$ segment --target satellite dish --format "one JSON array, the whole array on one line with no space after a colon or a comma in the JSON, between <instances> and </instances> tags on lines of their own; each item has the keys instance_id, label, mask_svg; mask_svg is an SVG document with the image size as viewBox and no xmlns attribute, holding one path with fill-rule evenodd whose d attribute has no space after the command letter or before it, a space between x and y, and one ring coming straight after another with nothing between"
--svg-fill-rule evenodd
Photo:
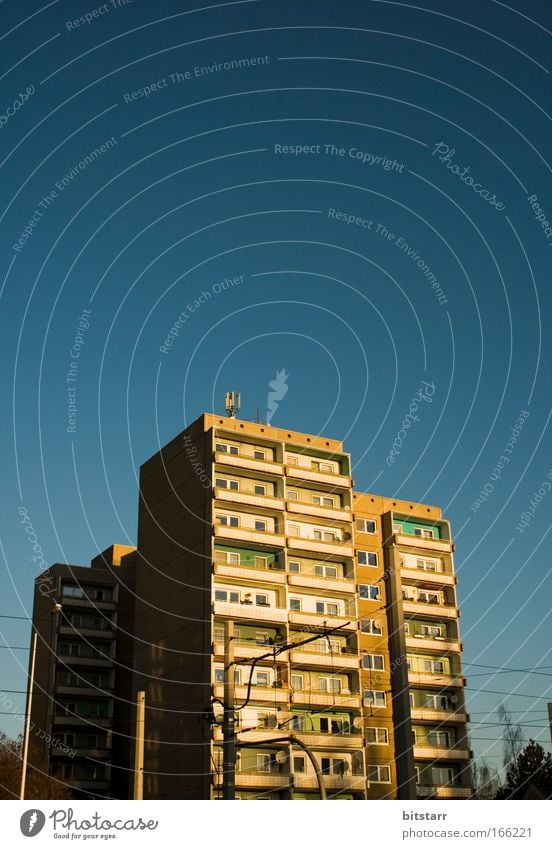
<instances>
[{"instance_id":1,"label":"satellite dish","mask_svg":"<svg viewBox=\"0 0 552 849\"><path fill-rule=\"evenodd\" d=\"M287 752L283 750L279 750L276 754L275 758L278 764L283 764L287 762L288 755L287 757Z\"/></svg>"},{"instance_id":2,"label":"satellite dish","mask_svg":"<svg viewBox=\"0 0 552 849\"><path fill-rule=\"evenodd\" d=\"M363 721L362 717L356 717L353 721L353 726L358 729L361 729L363 726Z\"/></svg>"}]
</instances>

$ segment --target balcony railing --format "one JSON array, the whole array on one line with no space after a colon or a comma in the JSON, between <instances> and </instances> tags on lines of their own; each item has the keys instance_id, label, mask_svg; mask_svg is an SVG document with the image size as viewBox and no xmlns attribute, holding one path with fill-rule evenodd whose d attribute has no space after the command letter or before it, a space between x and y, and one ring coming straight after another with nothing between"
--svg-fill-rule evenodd
<instances>
[{"instance_id":1,"label":"balcony railing","mask_svg":"<svg viewBox=\"0 0 552 849\"><path fill-rule=\"evenodd\" d=\"M303 586L317 589L348 593L351 594L355 593L355 588L354 579L344 578L329 578L316 575L312 573L295 573L289 572L289 584L293 586Z\"/></svg>"},{"instance_id":2,"label":"balcony railing","mask_svg":"<svg viewBox=\"0 0 552 849\"><path fill-rule=\"evenodd\" d=\"M394 540L397 545L407 548L414 548L429 551L448 553L452 553L453 549L452 541L440 539L430 539L417 536L413 534L407 534L403 533L394 533Z\"/></svg>"},{"instance_id":3,"label":"balcony railing","mask_svg":"<svg viewBox=\"0 0 552 849\"><path fill-rule=\"evenodd\" d=\"M406 646L410 648L416 648L426 650L461 652L461 643L457 640L453 638L441 637L437 637L430 635L411 633L406 636Z\"/></svg>"},{"instance_id":4,"label":"balcony railing","mask_svg":"<svg viewBox=\"0 0 552 849\"><path fill-rule=\"evenodd\" d=\"M306 691L292 690L291 695L291 702L294 704L300 704L328 706L357 708L360 706L360 694L352 692L331 692L315 690Z\"/></svg>"},{"instance_id":5,"label":"balcony railing","mask_svg":"<svg viewBox=\"0 0 552 849\"><path fill-rule=\"evenodd\" d=\"M214 529L215 537L244 542L249 542L265 546L280 548L285 547L285 536L281 534L259 531L250 528L242 527L234 527L227 525L215 524Z\"/></svg>"},{"instance_id":6,"label":"balcony railing","mask_svg":"<svg viewBox=\"0 0 552 849\"><path fill-rule=\"evenodd\" d=\"M287 464L285 468L286 474L289 479L309 481L327 484L333 487L345 488L350 489L352 484L350 476L348 476L313 470L309 468Z\"/></svg>"},{"instance_id":7,"label":"balcony railing","mask_svg":"<svg viewBox=\"0 0 552 849\"><path fill-rule=\"evenodd\" d=\"M258 580L271 583L285 584L286 578L285 573L280 565L275 563L267 566L257 566L253 564L231 564L224 561L215 561L214 566L215 574L238 579L253 580Z\"/></svg>"},{"instance_id":8,"label":"balcony railing","mask_svg":"<svg viewBox=\"0 0 552 849\"><path fill-rule=\"evenodd\" d=\"M426 586L454 586L457 582L456 576L451 573L443 571L433 571L420 568L410 568L402 565L400 570L402 579L415 581L418 584Z\"/></svg>"},{"instance_id":9,"label":"balcony railing","mask_svg":"<svg viewBox=\"0 0 552 849\"><path fill-rule=\"evenodd\" d=\"M326 790L359 791L366 791L367 781L364 775L352 775L349 770L342 776L334 774L323 774L323 780ZM296 789L309 789L316 790L318 786L317 776L313 773L294 773L293 778Z\"/></svg>"},{"instance_id":10,"label":"balcony railing","mask_svg":"<svg viewBox=\"0 0 552 849\"><path fill-rule=\"evenodd\" d=\"M462 710L437 708L423 707L411 707L411 719L415 721L418 720L427 720L445 722L466 723L468 720L467 714Z\"/></svg>"},{"instance_id":11,"label":"balcony railing","mask_svg":"<svg viewBox=\"0 0 552 849\"><path fill-rule=\"evenodd\" d=\"M222 501L234 504L242 504L266 509L283 511L284 507L283 499L276 496L262 495L258 495L253 492L249 492L221 487L215 487L215 497L218 501Z\"/></svg>"},{"instance_id":12,"label":"balcony railing","mask_svg":"<svg viewBox=\"0 0 552 849\"><path fill-rule=\"evenodd\" d=\"M453 747L431 745L428 741L422 741L421 745L415 745L413 750L414 758L424 760L446 759L447 760L469 760L471 756L471 751L465 747Z\"/></svg>"},{"instance_id":13,"label":"balcony railing","mask_svg":"<svg viewBox=\"0 0 552 849\"><path fill-rule=\"evenodd\" d=\"M293 550L322 553L347 557L353 557L353 548L352 541L337 540L335 541L312 539L314 538L288 536L287 541L288 547Z\"/></svg>"},{"instance_id":14,"label":"balcony railing","mask_svg":"<svg viewBox=\"0 0 552 849\"><path fill-rule=\"evenodd\" d=\"M315 504L311 502L288 499L286 502L286 509L288 513L293 513L299 515L310 515L337 521L351 522L351 513L350 508L338 507L333 507Z\"/></svg>"},{"instance_id":15,"label":"balcony railing","mask_svg":"<svg viewBox=\"0 0 552 849\"><path fill-rule=\"evenodd\" d=\"M471 788L462 786L438 785L417 785L417 794L419 798L426 798L430 797L443 799L452 798L467 799L471 797L473 792Z\"/></svg>"},{"instance_id":16,"label":"balcony railing","mask_svg":"<svg viewBox=\"0 0 552 849\"><path fill-rule=\"evenodd\" d=\"M359 656L357 652L336 652L332 654L328 652L323 652L309 651L307 646L302 649L292 649L291 654L291 660L292 664L332 668L335 670L344 669L358 669L359 665Z\"/></svg>"},{"instance_id":17,"label":"balcony railing","mask_svg":"<svg viewBox=\"0 0 552 849\"><path fill-rule=\"evenodd\" d=\"M214 455L215 463L224 465L230 467L250 470L268 474L283 475L283 464L276 462L267 460L255 459L254 457L241 454L232 454L225 452L215 451Z\"/></svg>"},{"instance_id":18,"label":"balcony railing","mask_svg":"<svg viewBox=\"0 0 552 849\"><path fill-rule=\"evenodd\" d=\"M214 601L214 610L215 614L223 616L229 616L237 621L243 619L267 622L282 623L287 622L288 616L288 612L286 608L273 607L268 605L240 604Z\"/></svg>"},{"instance_id":19,"label":"balcony railing","mask_svg":"<svg viewBox=\"0 0 552 849\"><path fill-rule=\"evenodd\" d=\"M338 627L347 631L357 631L356 614L352 613L350 616L346 615L336 615L325 613L310 612L294 610L290 610L289 619L292 624L301 625L308 625L322 628L324 624L327 628L334 628Z\"/></svg>"},{"instance_id":20,"label":"balcony railing","mask_svg":"<svg viewBox=\"0 0 552 849\"><path fill-rule=\"evenodd\" d=\"M458 608L454 606L445 604L425 602L421 602L406 598L403 602L403 611L409 613L416 615L423 615L436 616L448 618L458 618Z\"/></svg>"}]
</instances>

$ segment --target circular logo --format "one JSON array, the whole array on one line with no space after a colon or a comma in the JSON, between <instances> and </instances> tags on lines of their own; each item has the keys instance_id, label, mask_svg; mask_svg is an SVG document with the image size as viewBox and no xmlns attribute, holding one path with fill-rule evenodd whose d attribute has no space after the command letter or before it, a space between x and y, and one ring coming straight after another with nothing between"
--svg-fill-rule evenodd
<instances>
[{"instance_id":1,"label":"circular logo","mask_svg":"<svg viewBox=\"0 0 552 849\"><path fill-rule=\"evenodd\" d=\"M45 825L46 818L43 812L37 809L31 809L22 814L20 821L20 828L23 835L29 837L33 837L39 834Z\"/></svg>"}]
</instances>

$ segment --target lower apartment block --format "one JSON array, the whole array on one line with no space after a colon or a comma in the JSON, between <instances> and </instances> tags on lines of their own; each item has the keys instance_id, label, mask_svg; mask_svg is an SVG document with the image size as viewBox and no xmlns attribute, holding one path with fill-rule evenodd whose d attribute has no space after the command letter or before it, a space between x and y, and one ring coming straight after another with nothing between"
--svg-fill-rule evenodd
<instances>
[{"instance_id":1,"label":"lower apartment block","mask_svg":"<svg viewBox=\"0 0 552 849\"><path fill-rule=\"evenodd\" d=\"M71 618L75 602L105 624L90 633L82 613L54 643L56 672L41 683L57 704L75 691L97 699L96 716L87 713L84 732L74 698L66 711L74 720L67 732L77 751L87 732L104 767L92 789L76 771L66 776L91 794L133 798L134 707L138 692L145 691L144 799L221 799L229 781L223 766L223 715L227 693L232 690L235 719L235 797L239 799L369 799L470 798L470 761L452 544L449 525L438 508L354 492L350 457L340 441L204 414L142 466L141 470L138 545L121 558L103 554L91 569L64 566L75 585L70 605L63 579L57 590L65 613ZM100 559L107 563L111 600L93 597ZM86 652L97 652L93 678L82 673ZM43 707L40 721L52 725L52 716ZM54 773L61 758L51 755L49 769Z\"/></svg>"}]
</instances>

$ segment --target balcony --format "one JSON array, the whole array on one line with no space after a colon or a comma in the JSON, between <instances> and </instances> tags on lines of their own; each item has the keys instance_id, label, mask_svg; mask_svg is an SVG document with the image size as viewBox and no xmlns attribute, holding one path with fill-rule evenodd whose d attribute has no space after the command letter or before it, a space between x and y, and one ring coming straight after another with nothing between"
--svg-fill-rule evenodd
<instances>
[{"instance_id":1,"label":"balcony","mask_svg":"<svg viewBox=\"0 0 552 849\"><path fill-rule=\"evenodd\" d=\"M367 779L362 775L355 776L348 773L342 777L337 775L323 775L323 782L326 790L347 792L354 791L365 791L367 786ZM318 790L318 781L316 775L312 773L294 773L293 778L294 784L296 789Z\"/></svg>"},{"instance_id":2,"label":"balcony","mask_svg":"<svg viewBox=\"0 0 552 849\"><path fill-rule=\"evenodd\" d=\"M272 646L264 644L263 645L250 641L241 641L235 640L233 643L236 663L242 660L255 658L266 654L271 651ZM224 657L224 642L219 640L214 643L214 655ZM276 658L277 662L283 663L287 662L287 653L283 653Z\"/></svg>"},{"instance_id":3,"label":"balcony","mask_svg":"<svg viewBox=\"0 0 552 849\"><path fill-rule=\"evenodd\" d=\"M408 670L408 678L409 684L416 685L428 685L442 688L446 686L452 686L461 687L465 686L466 681L461 674L451 674L443 673L421 672Z\"/></svg>"},{"instance_id":4,"label":"balcony","mask_svg":"<svg viewBox=\"0 0 552 849\"><path fill-rule=\"evenodd\" d=\"M362 733L350 734L326 734L314 731L301 731L291 730L289 724L282 729L274 728L248 730L246 727L238 730L239 740L236 745L239 749L240 742L255 743L262 745L267 741L282 738L282 746L288 746L290 733L308 746L328 750L337 750L342 751L352 749L356 750L364 748ZM213 737L215 741L223 740L222 729L215 728Z\"/></svg>"},{"instance_id":5,"label":"balcony","mask_svg":"<svg viewBox=\"0 0 552 849\"><path fill-rule=\"evenodd\" d=\"M291 500L286 500L286 509L288 513L313 516L324 518L336 521L351 522L351 511L348 509L317 505L307 502Z\"/></svg>"},{"instance_id":6,"label":"balcony","mask_svg":"<svg viewBox=\"0 0 552 849\"><path fill-rule=\"evenodd\" d=\"M287 704L289 697L289 693L286 687L260 687L255 685L251 687L251 703L263 702L283 704ZM246 686L235 686L235 698L238 703L246 700L248 687ZM224 699L224 685L214 685L214 694L216 698Z\"/></svg>"},{"instance_id":7,"label":"balcony","mask_svg":"<svg viewBox=\"0 0 552 849\"><path fill-rule=\"evenodd\" d=\"M236 469L245 469L265 474L276 475L283 475L283 465L272 461L261 460L240 454L237 455L224 452L215 451L214 456L215 463Z\"/></svg>"},{"instance_id":8,"label":"balcony","mask_svg":"<svg viewBox=\"0 0 552 849\"><path fill-rule=\"evenodd\" d=\"M63 662L67 666L76 666L100 668L112 668L114 665L114 659L106 658L101 656L97 658L83 657L72 655L67 655L60 653L57 656L59 660Z\"/></svg>"},{"instance_id":9,"label":"balcony","mask_svg":"<svg viewBox=\"0 0 552 849\"><path fill-rule=\"evenodd\" d=\"M56 696L60 697L65 696L74 696L78 698L90 697L107 696L112 696L113 686L96 686L90 683L85 683L75 686L56 683L55 688L54 688Z\"/></svg>"},{"instance_id":10,"label":"balcony","mask_svg":"<svg viewBox=\"0 0 552 849\"><path fill-rule=\"evenodd\" d=\"M96 638L100 637L107 640L109 639L113 639L115 635L114 629L96 628L84 626L74 626L67 624L59 625L58 634L61 636L76 636Z\"/></svg>"},{"instance_id":11,"label":"balcony","mask_svg":"<svg viewBox=\"0 0 552 849\"><path fill-rule=\"evenodd\" d=\"M283 788L291 786L291 776L285 773L269 772L256 772L258 771L244 772L236 771L235 776L236 787L257 789L264 788ZM222 785L222 772L213 774L213 781L216 786Z\"/></svg>"},{"instance_id":12,"label":"balcony","mask_svg":"<svg viewBox=\"0 0 552 849\"><path fill-rule=\"evenodd\" d=\"M75 748L67 746L65 749L58 746L50 746L50 756L53 757L88 758L90 759L105 760L112 757L112 750L107 748Z\"/></svg>"},{"instance_id":13,"label":"balcony","mask_svg":"<svg viewBox=\"0 0 552 849\"><path fill-rule=\"evenodd\" d=\"M319 472L311 469L292 465L286 465L285 470L288 479L300 481L300 480L329 485L333 488L343 488L350 489L352 485L351 477L337 474Z\"/></svg>"},{"instance_id":14,"label":"balcony","mask_svg":"<svg viewBox=\"0 0 552 849\"><path fill-rule=\"evenodd\" d=\"M291 662L293 665L321 667L332 669L336 671L344 669L353 669L357 670L359 667L359 657L358 653L336 653L332 655L328 652L322 652L308 651L308 647L291 651Z\"/></svg>"},{"instance_id":15,"label":"balcony","mask_svg":"<svg viewBox=\"0 0 552 849\"><path fill-rule=\"evenodd\" d=\"M313 552L352 558L354 554L352 543L340 541L334 542L302 537L287 537L287 544L289 549L298 552Z\"/></svg>"},{"instance_id":16,"label":"balcony","mask_svg":"<svg viewBox=\"0 0 552 849\"><path fill-rule=\"evenodd\" d=\"M413 581L420 585L436 587L445 586L455 586L457 582L457 578L454 574L441 571L433 571L422 569L401 567L400 571L402 579Z\"/></svg>"},{"instance_id":17,"label":"balcony","mask_svg":"<svg viewBox=\"0 0 552 849\"><path fill-rule=\"evenodd\" d=\"M71 596L62 596L62 600L64 607L87 611L88 613L92 613L96 611L105 612L111 612L116 610L116 603L113 601L106 601L96 600L89 598L81 598L81 599Z\"/></svg>"},{"instance_id":18,"label":"balcony","mask_svg":"<svg viewBox=\"0 0 552 849\"><path fill-rule=\"evenodd\" d=\"M417 785L417 794L418 798L458 799L467 799L471 798L473 791L470 787L453 786Z\"/></svg>"},{"instance_id":19,"label":"balcony","mask_svg":"<svg viewBox=\"0 0 552 849\"><path fill-rule=\"evenodd\" d=\"M315 626L320 628L324 627L334 628L338 627L347 631L357 631L356 613L349 616L341 616L319 613L311 613L303 611L291 610L289 614L290 623L296 625L306 625Z\"/></svg>"},{"instance_id":20,"label":"balcony","mask_svg":"<svg viewBox=\"0 0 552 849\"><path fill-rule=\"evenodd\" d=\"M113 721L113 717L81 716L74 714L67 715L59 714L54 714L53 723L57 726L76 726L86 728L86 730L92 730L97 727L102 728L110 728Z\"/></svg>"},{"instance_id":21,"label":"balcony","mask_svg":"<svg viewBox=\"0 0 552 849\"><path fill-rule=\"evenodd\" d=\"M289 573L289 584L293 586L303 586L323 590L339 592L351 594L355 594L355 585L354 580L343 578L328 578L311 574Z\"/></svg>"},{"instance_id":22,"label":"balcony","mask_svg":"<svg viewBox=\"0 0 552 849\"><path fill-rule=\"evenodd\" d=\"M249 604L239 604L216 601L213 603L215 615L229 617L237 621L248 620L276 623L286 623L288 618L288 612L286 608L282 608Z\"/></svg>"},{"instance_id":23,"label":"balcony","mask_svg":"<svg viewBox=\"0 0 552 849\"><path fill-rule=\"evenodd\" d=\"M214 534L217 539L224 539L233 541L253 543L263 546L273 548L283 548L285 545L285 536L279 534L256 531L254 529L242 527L231 527L227 525L216 524L214 526Z\"/></svg>"},{"instance_id":24,"label":"balcony","mask_svg":"<svg viewBox=\"0 0 552 849\"><path fill-rule=\"evenodd\" d=\"M411 719L414 721L418 720L423 721L452 722L465 724L468 720L468 715L462 711L437 709L430 708L411 707Z\"/></svg>"},{"instance_id":25,"label":"balcony","mask_svg":"<svg viewBox=\"0 0 552 849\"><path fill-rule=\"evenodd\" d=\"M458 607L436 603L419 602L406 598L403 602L403 612L421 616L435 616L458 619L459 614Z\"/></svg>"},{"instance_id":26,"label":"balcony","mask_svg":"<svg viewBox=\"0 0 552 849\"><path fill-rule=\"evenodd\" d=\"M286 580L285 572L275 566L267 568L263 568L254 566L236 566L225 563L214 562L214 571L215 575L223 576L248 581L260 581L271 584L285 584Z\"/></svg>"},{"instance_id":27,"label":"balcony","mask_svg":"<svg viewBox=\"0 0 552 849\"><path fill-rule=\"evenodd\" d=\"M469 760L472 753L468 748L462 747L453 747L433 746L425 744L423 746L415 745L413 749L413 754L415 759L428 760Z\"/></svg>"},{"instance_id":28,"label":"balcony","mask_svg":"<svg viewBox=\"0 0 552 849\"><path fill-rule=\"evenodd\" d=\"M354 693L338 692L334 693L330 692L323 692L318 690L300 691L292 691L291 698L291 704L312 705L341 708L353 708L358 709L360 706L360 695Z\"/></svg>"},{"instance_id":29,"label":"balcony","mask_svg":"<svg viewBox=\"0 0 552 849\"><path fill-rule=\"evenodd\" d=\"M460 642L454 639L438 638L417 634L411 634L406 636L406 648L427 650L444 652L443 651L461 652L462 648Z\"/></svg>"},{"instance_id":30,"label":"balcony","mask_svg":"<svg viewBox=\"0 0 552 849\"><path fill-rule=\"evenodd\" d=\"M416 536L412 534L396 534L394 536L394 543L403 548L410 549L414 548L421 551L429 551L443 553L453 553L453 542L449 540L433 539L428 539Z\"/></svg>"},{"instance_id":31,"label":"balcony","mask_svg":"<svg viewBox=\"0 0 552 849\"><path fill-rule=\"evenodd\" d=\"M258 495L251 493L219 487L215 487L215 497L219 502L223 502L231 504L252 506L258 508L283 511L284 507L283 499L275 497Z\"/></svg>"}]
</instances>

